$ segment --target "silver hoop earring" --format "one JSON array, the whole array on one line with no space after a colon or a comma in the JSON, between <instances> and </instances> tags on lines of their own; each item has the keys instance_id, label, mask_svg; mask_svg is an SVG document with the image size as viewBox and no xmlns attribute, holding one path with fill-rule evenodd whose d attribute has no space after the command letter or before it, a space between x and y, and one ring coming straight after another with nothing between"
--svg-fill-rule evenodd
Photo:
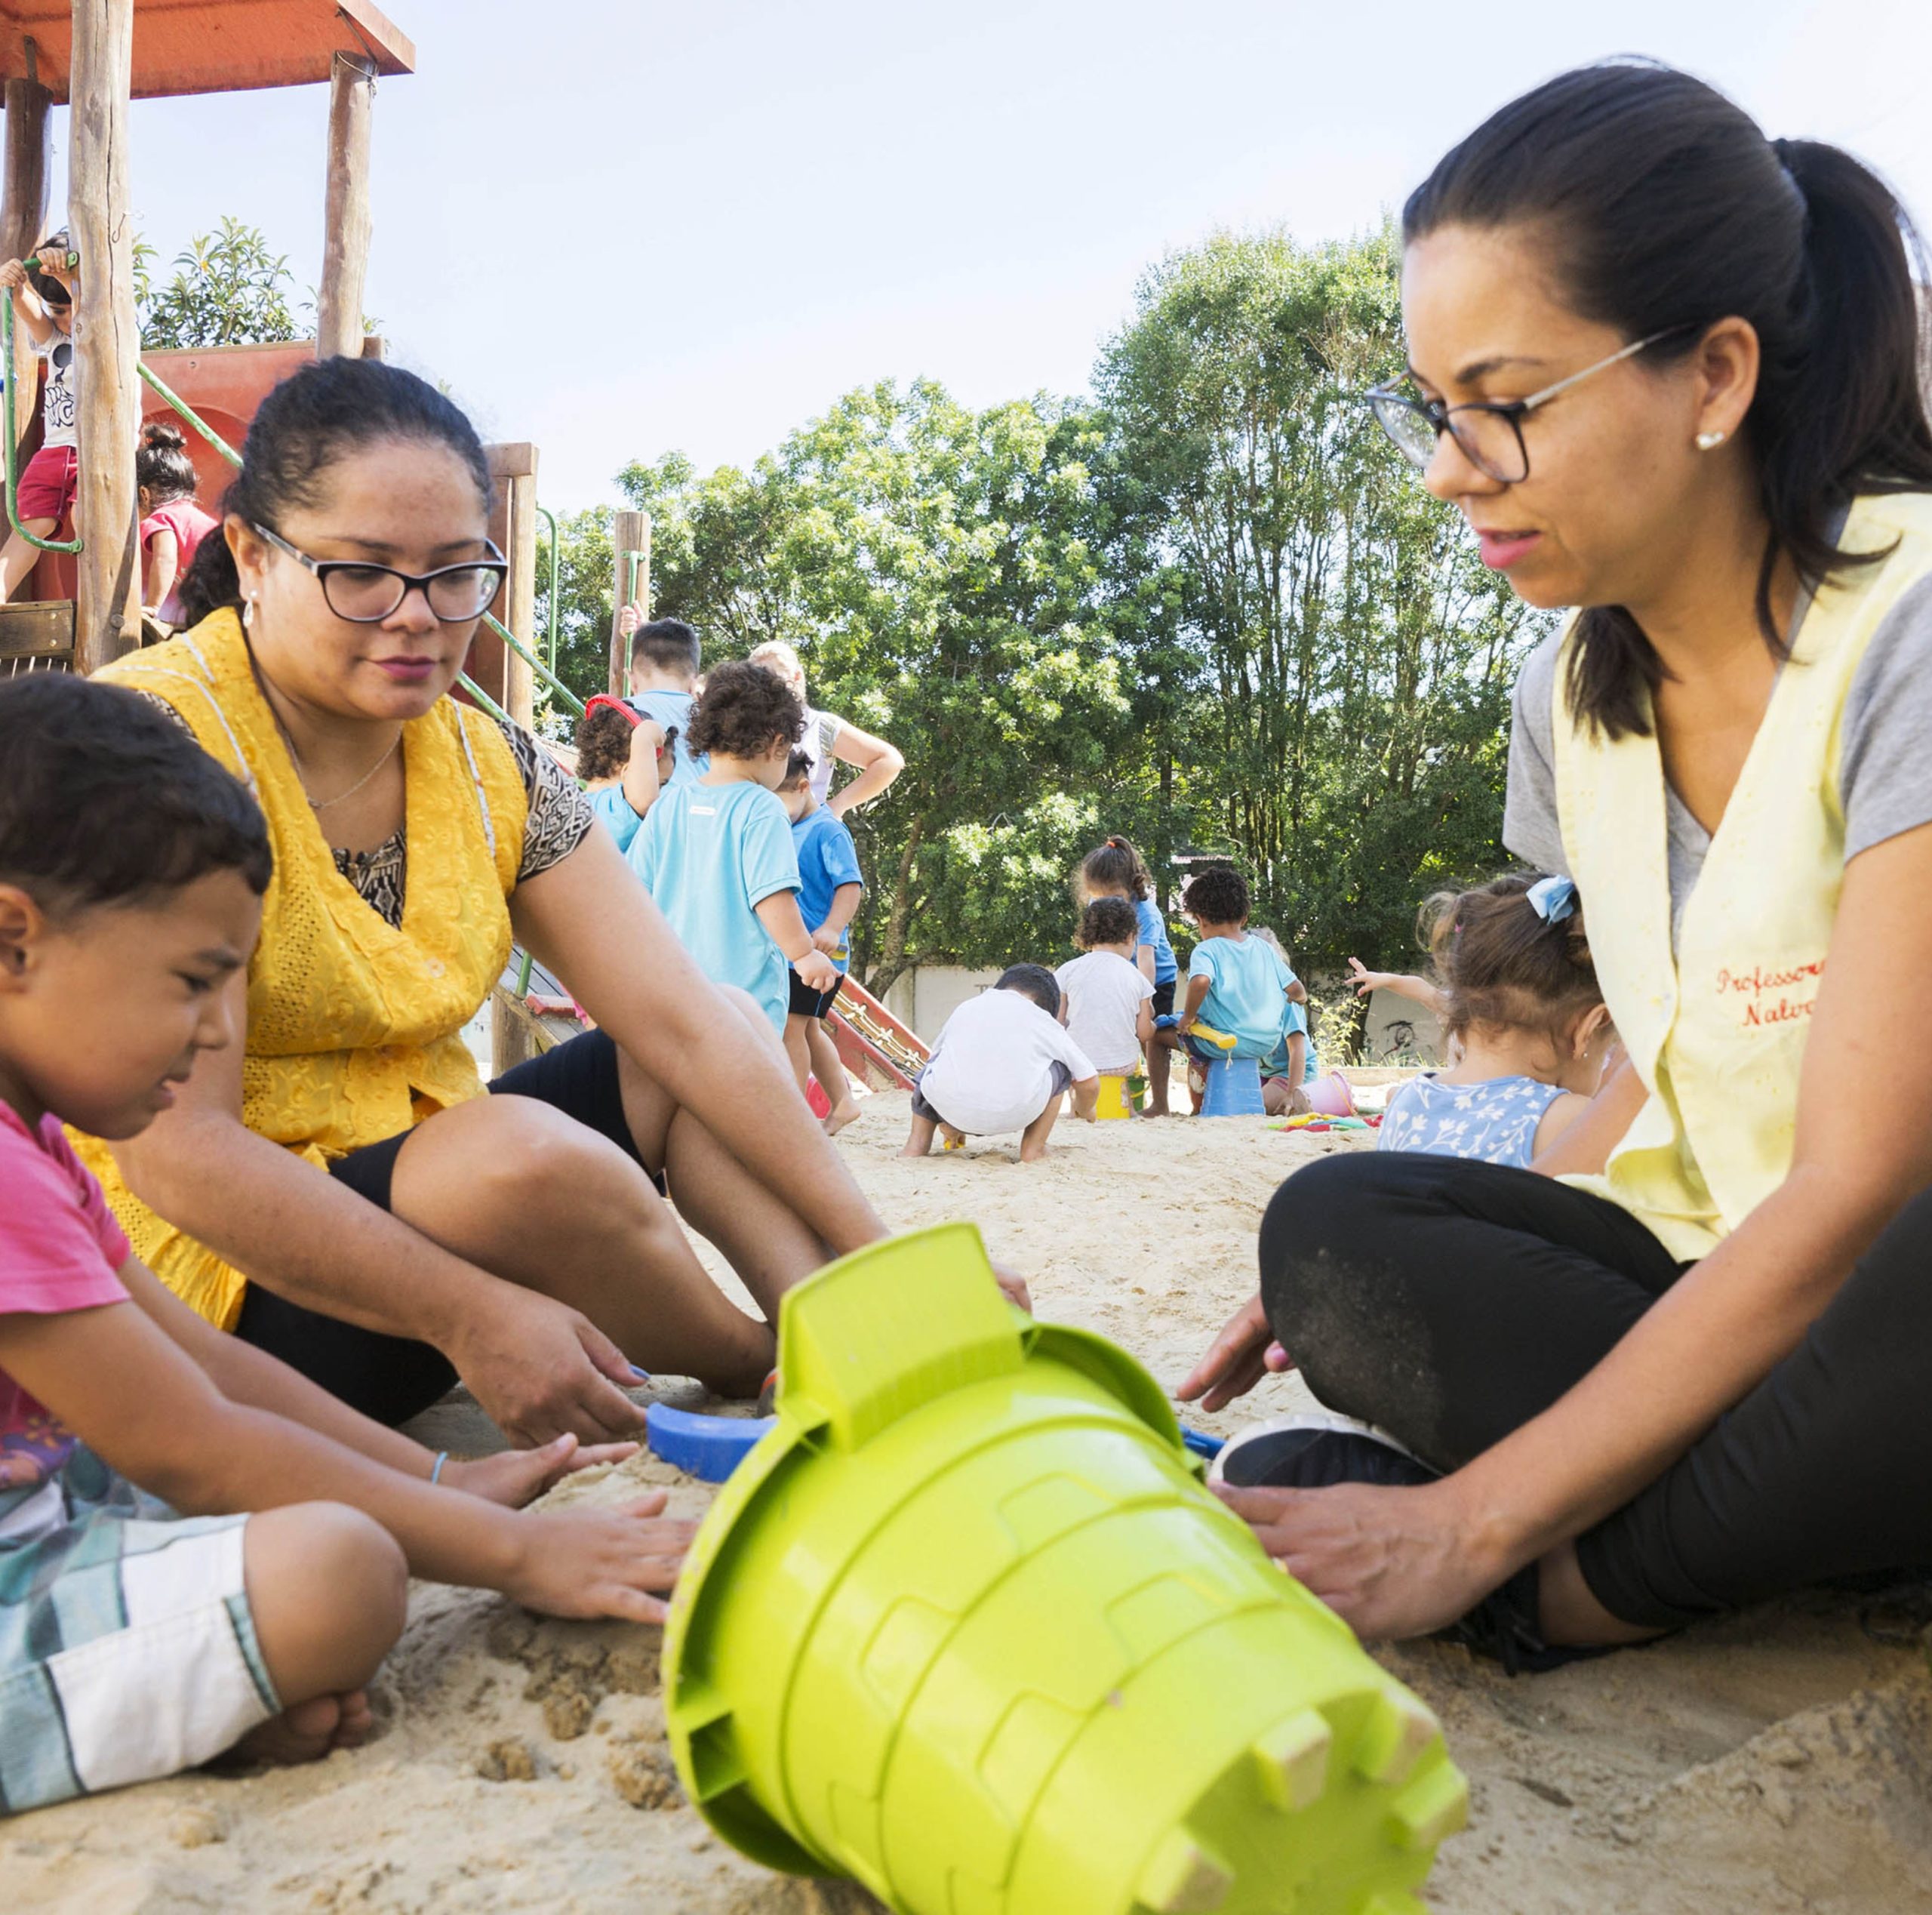
<instances>
[{"instance_id":1,"label":"silver hoop earring","mask_svg":"<svg viewBox=\"0 0 1932 1915\"><path fill-rule=\"evenodd\" d=\"M1715 448L1724 442L1727 434L1721 430L1711 430L1697 434L1694 442L1700 451L1708 451Z\"/></svg>"}]
</instances>

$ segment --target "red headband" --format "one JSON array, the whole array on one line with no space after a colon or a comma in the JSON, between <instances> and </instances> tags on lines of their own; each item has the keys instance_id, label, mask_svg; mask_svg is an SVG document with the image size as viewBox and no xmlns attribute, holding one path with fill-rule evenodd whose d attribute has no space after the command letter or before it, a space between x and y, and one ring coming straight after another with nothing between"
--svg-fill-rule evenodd
<instances>
[{"instance_id":1,"label":"red headband","mask_svg":"<svg viewBox=\"0 0 1932 1915\"><path fill-rule=\"evenodd\" d=\"M601 707L610 708L620 712L634 728L641 722L641 716L624 700L605 694L596 694L586 702L584 716L588 717L590 713Z\"/></svg>"}]
</instances>

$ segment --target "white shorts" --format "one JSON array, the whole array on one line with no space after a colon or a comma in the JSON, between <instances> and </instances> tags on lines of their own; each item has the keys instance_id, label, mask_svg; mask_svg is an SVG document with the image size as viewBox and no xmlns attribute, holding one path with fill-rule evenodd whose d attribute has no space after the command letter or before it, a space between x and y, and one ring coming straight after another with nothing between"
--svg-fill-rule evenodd
<instances>
[{"instance_id":1,"label":"white shorts","mask_svg":"<svg viewBox=\"0 0 1932 1915\"><path fill-rule=\"evenodd\" d=\"M261 1656L245 1592L243 1515L182 1519L80 1450L54 1478L0 1515L0 1812L9 1813L174 1773L219 1755L281 1709Z\"/></svg>"}]
</instances>

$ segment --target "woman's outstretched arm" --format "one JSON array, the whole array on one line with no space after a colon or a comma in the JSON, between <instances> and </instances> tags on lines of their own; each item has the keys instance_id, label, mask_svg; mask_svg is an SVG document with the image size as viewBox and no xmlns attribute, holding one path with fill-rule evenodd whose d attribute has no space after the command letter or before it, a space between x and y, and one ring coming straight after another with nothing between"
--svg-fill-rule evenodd
<instances>
[{"instance_id":1,"label":"woman's outstretched arm","mask_svg":"<svg viewBox=\"0 0 1932 1915\"><path fill-rule=\"evenodd\" d=\"M780 1049L764 1044L699 969L613 844L593 833L565 858L519 887L512 904L520 941L562 979L602 1029L752 1175L797 1215L835 1256L845 1254L885 1235L884 1227L802 1098Z\"/></svg>"}]
</instances>

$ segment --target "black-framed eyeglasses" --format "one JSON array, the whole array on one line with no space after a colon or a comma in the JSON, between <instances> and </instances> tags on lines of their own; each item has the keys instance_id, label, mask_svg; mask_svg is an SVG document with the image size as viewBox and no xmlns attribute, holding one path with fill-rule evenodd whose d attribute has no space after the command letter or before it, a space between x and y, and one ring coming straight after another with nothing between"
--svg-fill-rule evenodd
<instances>
[{"instance_id":1,"label":"black-framed eyeglasses","mask_svg":"<svg viewBox=\"0 0 1932 1915\"><path fill-rule=\"evenodd\" d=\"M315 559L266 527L255 522L251 528L260 537L315 576L331 611L347 622L379 623L395 614L412 590L421 590L432 614L442 623L462 623L478 619L497 596L507 574L508 564L493 541L485 540L492 559L452 565L420 575L366 562Z\"/></svg>"},{"instance_id":2,"label":"black-framed eyeglasses","mask_svg":"<svg viewBox=\"0 0 1932 1915\"><path fill-rule=\"evenodd\" d=\"M1520 482L1528 477L1529 462L1521 420L1561 393L1667 338L1697 328L1687 323L1656 332L1521 399L1504 402L1475 402L1455 406L1398 392L1398 380L1374 389L1363 397L1385 432L1411 466L1420 473L1429 466L1442 433L1449 432L1469 462L1491 478L1505 484Z\"/></svg>"}]
</instances>

